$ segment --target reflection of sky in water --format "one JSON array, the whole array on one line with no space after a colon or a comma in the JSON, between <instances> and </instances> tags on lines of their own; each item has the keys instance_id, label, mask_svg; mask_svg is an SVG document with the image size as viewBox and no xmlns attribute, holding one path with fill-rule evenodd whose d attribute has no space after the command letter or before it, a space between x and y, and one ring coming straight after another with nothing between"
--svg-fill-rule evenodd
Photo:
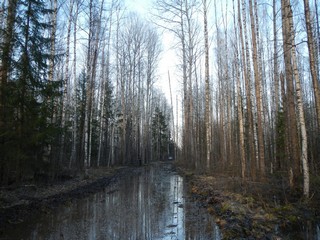
<instances>
[{"instance_id":1,"label":"reflection of sky in water","mask_svg":"<svg viewBox=\"0 0 320 240\"><path fill-rule=\"evenodd\" d=\"M216 227L212 218L202 211L197 208L185 198L185 192L183 178L170 170L170 165L161 165L160 169L153 167L146 168L144 173L139 176L129 177L118 183L114 184L103 191L85 199L76 201L55 211L53 214L43 215L31 222L22 224L16 227L20 230L7 236L21 239L113 239L125 240L148 239L163 239L167 240L182 239L219 239L215 235L214 231Z\"/></svg>"}]
</instances>

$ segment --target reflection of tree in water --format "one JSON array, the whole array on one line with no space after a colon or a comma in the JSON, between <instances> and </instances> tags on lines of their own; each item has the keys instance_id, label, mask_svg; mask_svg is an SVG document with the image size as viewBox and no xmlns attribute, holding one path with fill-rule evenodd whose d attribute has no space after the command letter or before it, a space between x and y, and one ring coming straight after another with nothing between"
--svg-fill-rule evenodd
<instances>
[{"instance_id":1,"label":"reflection of tree in water","mask_svg":"<svg viewBox=\"0 0 320 240\"><path fill-rule=\"evenodd\" d=\"M108 223L102 223L108 225L108 237L114 239L218 239L213 237L212 233L214 226L213 220L208 218L203 212L188 211L188 204L185 204L184 195L184 185L183 178L175 174L169 169L160 169L152 167L147 169L144 173L139 176L135 176L128 178L121 184L117 186L117 190L111 194L106 193L105 199L108 200L105 206L108 210L105 216L109 216ZM194 208L193 204L190 208Z\"/></svg>"},{"instance_id":2,"label":"reflection of tree in water","mask_svg":"<svg viewBox=\"0 0 320 240\"><path fill-rule=\"evenodd\" d=\"M107 197L112 205L108 207L109 209L107 216L112 217L112 221L109 222L109 230L113 232L109 236L115 237L121 239L151 239L161 233L165 227L165 221L167 213L166 208L170 203L168 202L169 196L168 189L169 191L170 182L167 178L153 173L151 170L142 175L131 177L126 180L120 185L118 190ZM116 216L116 221L113 220Z\"/></svg>"},{"instance_id":3,"label":"reflection of tree in water","mask_svg":"<svg viewBox=\"0 0 320 240\"><path fill-rule=\"evenodd\" d=\"M62 235L66 239L118 239L135 240L139 239L143 240L172 239L216 239L206 236L212 236L205 233L206 222L214 223L212 218L203 220L206 214L198 213L193 211L189 212L188 203L184 198L185 193L183 178L177 175L172 170L170 164L156 164L147 168L139 175L125 177L120 181L109 186L104 192L98 193L82 200L79 200L64 207L52 215L41 218L37 224L33 223L29 230L24 228L26 239L60 239ZM194 209L194 204L189 207Z\"/></svg>"}]
</instances>

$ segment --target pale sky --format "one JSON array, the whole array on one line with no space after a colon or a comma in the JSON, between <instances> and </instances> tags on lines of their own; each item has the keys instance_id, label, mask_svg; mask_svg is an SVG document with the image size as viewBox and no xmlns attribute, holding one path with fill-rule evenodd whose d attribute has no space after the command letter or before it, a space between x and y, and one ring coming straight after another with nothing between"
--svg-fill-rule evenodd
<instances>
[{"instance_id":1,"label":"pale sky","mask_svg":"<svg viewBox=\"0 0 320 240\"><path fill-rule=\"evenodd\" d=\"M179 84L177 80L176 68L177 62L176 52L172 48L173 44L174 44L172 35L170 33L162 32L162 29L159 29L160 37L161 37L160 41L162 42L163 53L161 55L158 72L160 78L157 83L156 86L164 92L170 105L170 96L168 76L168 71L170 71L171 84L172 90L173 105L175 108L176 102L175 104L176 95L179 94ZM125 0L127 5L128 9L139 13L140 16L148 19L148 14L152 6L152 2L155 0Z\"/></svg>"},{"instance_id":2,"label":"pale sky","mask_svg":"<svg viewBox=\"0 0 320 240\"><path fill-rule=\"evenodd\" d=\"M152 0L125 0L127 5L129 9L133 9L131 10L144 14L142 13L147 13L149 8L150 8L152 4Z\"/></svg>"},{"instance_id":3,"label":"pale sky","mask_svg":"<svg viewBox=\"0 0 320 240\"><path fill-rule=\"evenodd\" d=\"M156 83L155 86L162 91L165 95L169 104L171 105L170 89L169 86L168 71L170 72L170 76L172 93L172 103L174 114L174 118L176 118L176 113L177 107L180 108L182 106L177 106L176 100L178 98L179 103L177 104L180 105L181 96L179 75L177 69L178 62L177 53L173 48L174 43L175 44L173 35L167 32L162 29L159 29L160 40L162 44L163 51L161 55L159 64L158 73L159 78ZM143 18L144 16L147 20L151 18L149 14L152 7L152 2L155 0L125 0L128 10L134 11L138 13ZM179 126L181 126L181 116L179 117ZM177 119L174 119L175 127L177 124ZM179 116L180 114L180 110L179 111Z\"/></svg>"}]
</instances>

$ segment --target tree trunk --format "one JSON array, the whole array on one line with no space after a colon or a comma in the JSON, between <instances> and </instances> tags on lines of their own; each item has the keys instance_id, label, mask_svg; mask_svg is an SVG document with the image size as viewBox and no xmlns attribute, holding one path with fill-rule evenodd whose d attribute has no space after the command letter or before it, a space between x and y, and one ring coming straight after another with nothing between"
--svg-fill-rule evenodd
<instances>
[{"instance_id":1,"label":"tree trunk","mask_svg":"<svg viewBox=\"0 0 320 240\"><path fill-rule=\"evenodd\" d=\"M289 14L287 15L289 23L289 27L288 31L292 38L290 38L291 50L292 65L294 77L296 88L297 104L299 116L299 123L301 134L301 142L302 140L301 146L302 150L301 151L301 160L303 171L303 192L305 197L308 198L310 190L309 176L308 155L307 136L305 120L303 105L303 101L302 92L299 74L297 63L296 53L296 49L294 33L294 28L292 12L290 0L287 0Z\"/></svg>"},{"instance_id":2,"label":"tree trunk","mask_svg":"<svg viewBox=\"0 0 320 240\"><path fill-rule=\"evenodd\" d=\"M318 76L316 67L316 63L314 53L314 38L312 28L310 13L309 4L309 0L304 0L305 18L307 32L308 46L309 58L310 70L312 79L314 95L315 99L316 110L317 118L317 124L318 130L319 132L320 124L320 96L319 87Z\"/></svg>"},{"instance_id":3,"label":"tree trunk","mask_svg":"<svg viewBox=\"0 0 320 240\"><path fill-rule=\"evenodd\" d=\"M273 72L273 79L274 83L273 108L274 110L273 119L278 119L279 108L280 104L279 97L279 77L278 56L278 48L277 27L277 15L276 0L273 0L273 32L274 36L273 49L274 53L273 54L274 67ZM272 162L271 171L273 171L276 166L280 166L279 165L278 161L281 159L277 159L277 151L278 151L277 147L276 140L278 136L277 132L275 131L276 127L274 123L273 125L273 132L274 157Z\"/></svg>"},{"instance_id":4,"label":"tree trunk","mask_svg":"<svg viewBox=\"0 0 320 240\"><path fill-rule=\"evenodd\" d=\"M285 64L285 73L287 88L286 103L287 101L287 114L286 119L288 132L287 132L289 143L288 141L289 149L289 156L290 165L288 170L289 172L289 178L290 186L293 187L296 183L296 179L300 171L299 155L298 133L296 116L295 107L295 103L294 84L292 64L292 52L293 32L290 31L290 18L292 18L291 6L288 0L282 0L281 3L283 38L284 58Z\"/></svg>"},{"instance_id":5,"label":"tree trunk","mask_svg":"<svg viewBox=\"0 0 320 240\"><path fill-rule=\"evenodd\" d=\"M57 16L58 12L57 5L57 0L52 0L52 3L51 1L53 11L51 17L52 26L51 33L51 50L49 62L49 68L48 77L49 81L53 81L54 76L55 58L55 50L56 52L55 45L56 38L57 22Z\"/></svg>"},{"instance_id":6,"label":"tree trunk","mask_svg":"<svg viewBox=\"0 0 320 240\"><path fill-rule=\"evenodd\" d=\"M241 90L240 73L240 69L239 62L240 60L238 48L237 43L238 45L238 38L237 40L238 33L236 27L236 23L235 14L233 20L234 22L234 30L236 39L235 40L236 45L235 48L235 64L237 83L237 102L238 118L239 124L238 122L239 128L240 154L241 172L241 176L244 181L246 177L246 158L245 153L244 132L243 112L242 97ZM236 0L233 0L233 12L235 13L235 8L234 1ZM239 3L240 0L238 0Z\"/></svg>"},{"instance_id":7,"label":"tree trunk","mask_svg":"<svg viewBox=\"0 0 320 240\"><path fill-rule=\"evenodd\" d=\"M70 5L69 18L67 30L67 37L66 52L65 73L63 81L63 87L62 102L61 123L62 133L61 131L60 150L59 163L63 163L64 159L65 149L65 125L67 117L66 116L66 111L68 103L68 96L69 92L68 91L70 79L69 68L70 45L71 32L72 22L72 17L74 2L74 0L70 0ZM50 68L51 70L51 65L52 63L52 72L53 70L53 60L50 64ZM51 76L52 79L54 77L52 76ZM50 74L49 77L50 78Z\"/></svg>"},{"instance_id":8,"label":"tree trunk","mask_svg":"<svg viewBox=\"0 0 320 240\"><path fill-rule=\"evenodd\" d=\"M243 0L243 18L241 23L240 1L240 0L238 2L238 8L239 22L238 22L240 30L240 37L242 52L243 77L245 81L246 98L248 118L248 142L249 148L250 164L251 176L254 181L256 178L256 163L254 143L255 142L254 137L253 115L252 111L251 90L250 71L250 67L246 67L250 64L248 64L249 53L247 40L246 33L246 29L245 4ZM246 48L244 42L243 35L245 36ZM244 30L242 29L242 23L243 22L244 27Z\"/></svg>"},{"instance_id":9,"label":"tree trunk","mask_svg":"<svg viewBox=\"0 0 320 240\"><path fill-rule=\"evenodd\" d=\"M255 87L256 98L257 110L257 124L258 146L258 152L260 167L260 173L263 180L265 177L265 164L264 143L263 120L263 112L261 90L261 75L259 71L258 63L258 59L257 36L254 17L253 12L252 0L249 0L250 17L251 21L252 44L252 54L254 71Z\"/></svg>"},{"instance_id":10,"label":"tree trunk","mask_svg":"<svg viewBox=\"0 0 320 240\"><path fill-rule=\"evenodd\" d=\"M72 136L73 134L72 142L72 146L71 155L69 163L69 168L70 170L72 166L76 161L77 156L78 158L78 147L77 149L78 143L78 121L77 100L77 88L78 84L77 77L77 55L76 51L77 43L77 23L79 7L77 3L75 13L73 17L73 99L73 107L74 111L73 124L72 128L73 126ZM80 164L76 167L80 168Z\"/></svg>"},{"instance_id":11,"label":"tree trunk","mask_svg":"<svg viewBox=\"0 0 320 240\"><path fill-rule=\"evenodd\" d=\"M203 1L204 21L204 26L205 54L205 118L206 146L206 167L208 171L210 168L210 162L211 142L211 137L210 116L210 98L211 100L210 93L210 85L209 64L209 48L208 37L207 16L207 1L205 0Z\"/></svg>"},{"instance_id":12,"label":"tree trunk","mask_svg":"<svg viewBox=\"0 0 320 240\"><path fill-rule=\"evenodd\" d=\"M3 37L4 38L0 40L0 44L3 46L1 55L0 68L0 135L2 135L3 131L7 131L7 124L9 120L7 117L7 98L8 92L7 86L8 78L10 73L11 59L13 51L14 35L17 7L17 0L8 1L7 13L7 17L5 21L5 29ZM0 156L0 184L2 183L6 185L8 183L9 175L8 163L9 159L6 159L5 156ZM4 136L0 136L0 147L4 146L3 142L5 142Z\"/></svg>"},{"instance_id":13,"label":"tree trunk","mask_svg":"<svg viewBox=\"0 0 320 240\"><path fill-rule=\"evenodd\" d=\"M183 117L184 115L183 132L183 151L184 155L183 157L185 162L188 158L190 153L188 149L190 147L189 136L190 125L189 120L189 106L188 91L187 84L188 86L187 79L187 63L186 50L185 35L184 24L182 3L181 2L180 11L180 20L181 34L182 54L182 59L183 79L183 108L184 112Z\"/></svg>"},{"instance_id":14,"label":"tree trunk","mask_svg":"<svg viewBox=\"0 0 320 240\"><path fill-rule=\"evenodd\" d=\"M5 33L3 38L3 42L2 57L0 64L0 128L5 127L6 117L6 111L5 106L6 102L5 98L6 90L7 83L10 70L12 50L14 41L13 42L14 32L14 28L16 19L17 5L18 0L10 0L8 4L7 13L7 17L5 25Z\"/></svg>"}]
</instances>

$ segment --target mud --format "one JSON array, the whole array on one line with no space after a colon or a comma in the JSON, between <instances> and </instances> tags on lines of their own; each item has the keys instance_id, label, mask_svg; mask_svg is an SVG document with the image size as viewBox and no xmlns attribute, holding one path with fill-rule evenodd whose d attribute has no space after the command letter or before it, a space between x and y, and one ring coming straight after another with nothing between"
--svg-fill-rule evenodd
<instances>
[{"instance_id":1,"label":"mud","mask_svg":"<svg viewBox=\"0 0 320 240\"><path fill-rule=\"evenodd\" d=\"M219 226L224 239L291 239L316 240L320 239L319 223L320 223L319 211L320 207L315 198L313 201L303 202L301 198L287 194L287 200L278 196L280 191L277 187L270 184L255 186L258 183L248 183L245 187L239 179L234 179L227 177L216 177L204 175L196 175L180 168L180 172L185 174L190 191L195 201L200 202L215 219Z\"/></svg>"},{"instance_id":2,"label":"mud","mask_svg":"<svg viewBox=\"0 0 320 240\"><path fill-rule=\"evenodd\" d=\"M73 201L84 198L94 193L101 191L106 187L124 177L124 176L136 174L142 169L140 168L128 168L121 168L110 171L110 169L106 169L105 171L97 170L100 173L96 174L95 170L91 170L91 173L83 179L77 178L66 181L48 185L24 185L13 188L2 189L0 193L0 239L3 232L15 227L18 224L26 221L40 213L46 213L54 211L58 207L70 201Z\"/></svg>"}]
</instances>

